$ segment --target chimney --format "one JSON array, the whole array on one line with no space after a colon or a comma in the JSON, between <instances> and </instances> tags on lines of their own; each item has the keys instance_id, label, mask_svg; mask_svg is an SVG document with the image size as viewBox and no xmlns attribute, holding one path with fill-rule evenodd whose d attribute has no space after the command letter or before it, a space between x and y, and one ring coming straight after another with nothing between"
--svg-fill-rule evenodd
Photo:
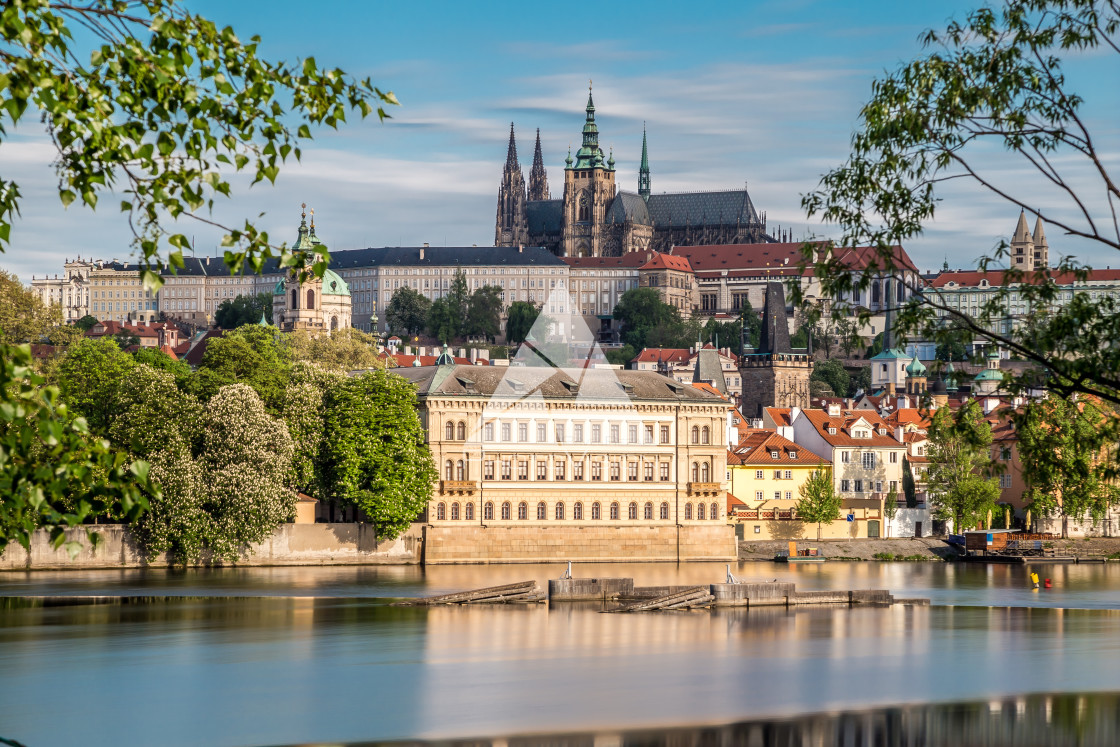
<instances>
[{"instance_id":1,"label":"chimney","mask_svg":"<svg viewBox=\"0 0 1120 747\"><path fill-rule=\"evenodd\" d=\"M472 365L476 364L478 360L478 352L477 348L470 348L469 355L470 361Z\"/></svg>"},{"instance_id":2,"label":"chimney","mask_svg":"<svg viewBox=\"0 0 1120 747\"><path fill-rule=\"evenodd\" d=\"M903 435L904 435L902 426L896 426L894 430L894 435L895 439L901 443L903 440Z\"/></svg>"},{"instance_id":3,"label":"chimney","mask_svg":"<svg viewBox=\"0 0 1120 747\"><path fill-rule=\"evenodd\" d=\"M827 409L828 416L831 418L834 417L840 417L841 408L840 404L836 403L829 403Z\"/></svg>"},{"instance_id":4,"label":"chimney","mask_svg":"<svg viewBox=\"0 0 1120 747\"><path fill-rule=\"evenodd\" d=\"M523 253L523 249L524 249L523 245L519 244L518 249L519 253Z\"/></svg>"},{"instance_id":5,"label":"chimney","mask_svg":"<svg viewBox=\"0 0 1120 747\"><path fill-rule=\"evenodd\" d=\"M423 247L419 250L419 259L424 261L425 257L425 249L428 245L426 242Z\"/></svg>"}]
</instances>

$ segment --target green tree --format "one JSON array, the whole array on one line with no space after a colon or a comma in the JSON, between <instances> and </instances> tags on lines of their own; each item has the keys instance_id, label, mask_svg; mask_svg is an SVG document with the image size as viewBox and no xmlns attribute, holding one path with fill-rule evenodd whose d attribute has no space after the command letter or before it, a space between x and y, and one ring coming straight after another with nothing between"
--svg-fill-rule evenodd
<instances>
[{"instance_id":1,"label":"green tree","mask_svg":"<svg viewBox=\"0 0 1120 747\"><path fill-rule=\"evenodd\" d=\"M503 288L496 286L485 286L478 289L471 294L468 305L467 317L464 331L466 335L475 338L484 338L492 343L501 331L501 314L503 303Z\"/></svg>"},{"instance_id":2,"label":"green tree","mask_svg":"<svg viewBox=\"0 0 1120 747\"><path fill-rule=\"evenodd\" d=\"M883 505L883 515L886 520L885 525L885 535L889 537L890 527L897 515L899 509L898 504L898 493L896 488L892 487L885 498Z\"/></svg>"},{"instance_id":3,"label":"green tree","mask_svg":"<svg viewBox=\"0 0 1120 747\"><path fill-rule=\"evenodd\" d=\"M622 329L621 334L622 342L639 351L647 347L676 347L689 345L684 333L685 328L677 308L662 301L656 289L650 288L634 288L623 294L614 310L613 317L621 322Z\"/></svg>"},{"instance_id":4,"label":"green tree","mask_svg":"<svg viewBox=\"0 0 1120 747\"><path fill-rule=\"evenodd\" d=\"M815 361L810 379L812 381L820 381L826 383L837 396L843 397L848 395L851 381L851 377L840 361L832 359L832 360Z\"/></svg>"},{"instance_id":5,"label":"green tree","mask_svg":"<svg viewBox=\"0 0 1120 747\"><path fill-rule=\"evenodd\" d=\"M87 314L75 322L75 326L82 332L87 332L95 326L99 322L94 316Z\"/></svg>"},{"instance_id":6,"label":"green tree","mask_svg":"<svg viewBox=\"0 0 1120 747\"><path fill-rule=\"evenodd\" d=\"M40 342L55 328L62 324L61 308L58 304L44 305L37 295L22 285L16 275L0 270L0 343Z\"/></svg>"},{"instance_id":7,"label":"green tree","mask_svg":"<svg viewBox=\"0 0 1120 747\"><path fill-rule=\"evenodd\" d=\"M259 293L251 295L241 295L231 299L223 299L215 313L215 325L223 329L233 329L250 324L258 324L263 316L268 323L272 324L272 293Z\"/></svg>"},{"instance_id":8,"label":"green tree","mask_svg":"<svg viewBox=\"0 0 1120 747\"><path fill-rule=\"evenodd\" d=\"M293 364L290 381L285 393L282 415L294 445L294 450L291 465L291 482L297 490L313 497L324 498L322 487L320 451L323 447L324 420L327 395L331 388L342 381L342 375L316 364L301 361Z\"/></svg>"},{"instance_id":9,"label":"green tree","mask_svg":"<svg viewBox=\"0 0 1120 747\"><path fill-rule=\"evenodd\" d=\"M457 338L462 328L462 320L456 316L447 298L439 298L431 304L428 315L427 324L427 333L444 344L448 344Z\"/></svg>"},{"instance_id":10,"label":"green tree","mask_svg":"<svg viewBox=\"0 0 1120 747\"><path fill-rule=\"evenodd\" d=\"M1031 508L1038 514L1050 515L1056 513L1062 517L1062 536L1067 536L1069 517L1079 520L1089 517L1096 523L1103 519L1120 496L1117 487L1110 479L1110 462L1114 445L1105 426L1106 416L1092 401L1078 401L1052 394L1045 399L1030 402L1015 419L1019 453Z\"/></svg>"},{"instance_id":11,"label":"green tree","mask_svg":"<svg viewBox=\"0 0 1120 747\"><path fill-rule=\"evenodd\" d=\"M854 375L851 375L848 396L854 397L857 392L869 393L871 388L870 368L867 366L860 366Z\"/></svg>"},{"instance_id":12,"label":"green tree","mask_svg":"<svg viewBox=\"0 0 1120 747\"><path fill-rule=\"evenodd\" d=\"M246 383L254 389L272 413L278 413L286 386L290 357L277 338L274 329L247 324L218 338L210 340L201 362L198 375L192 382L192 389L201 399L206 400L215 395L220 388L235 383Z\"/></svg>"},{"instance_id":13,"label":"green tree","mask_svg":"<svg viewBox=\"0 0 1120 747\"><path fill-rule=\"evenodd\" d=\"M326 399L322 456L323 487L326 498L342 505L353 505L359 508L375 526L378 536L393 538L400 535L426 507L437 476L432 457L426 443L426 434L415 407L416 388L403 377L381 370L341 380L331 387Z\"/></svg>"},{"instance_id":14,"label":"green tree","mask_svg":"<svg viewBox=\"0 0 1120 747\"><path fill-rule=\"evenodd\" d=\"M30 346L0 346L0 354L0 433L0 553L13 540L29 550L32 533L40 526L48 527L53 547L65 546L73 555L80 549L77 541L67 540L65 529L77 527L100 515L130 521L148 507L145 495L158 494L149 478L149 464L113 450L107 441L91 434L84 418L74 417L54 386L50 386L32 370Z\"/></svg>"},{"instance_id":15,"label":"green tree","mask_svg":"<svg viewBox=\"0 0 1120 747\"><path fill-rule=\"evenodd\" d=\"M742 326L742 321L726 322L717 321L714 317L709 317L701 330L701 340L706 343L718 344L721 348L725 347L730 348L733 352L738 350Z\"/></svg>"},{"instance_id":16,"label":"green tree","mask_svg":"<svg viewBox=\"0 0 1120 747\"><path fill-rule=\"evenodd\" d=\"M172 375L180 389L185 389L191 376L191 368L186 362L172 357L160 349L152 347L138 349L133 355L133 359L137 362L158 370L166 371Z\"/></svg>"},{"instance_id":17,"label":"green tree","mask_svg":"<svg viewBox=\"0 0 1120 747\"><path fill-rule=\"evenodd\" d=\"M313 335L303 331L296 331L282 336L285 357L293 362L300 361L316 364L326 369L336 371L347 371L377 367L383 364L378 356L378 340L374 335L352 328L338 329L329 335Z\"/></svg>"},{"instance_id":18,"label":"green tree","mask_svg":"<svg viewBox=\"0 0 1120 747\"><path fill-rule=\"evenodd\" d=\"M762 326L762 321L760 316L753 308L748 298L744 294L743 301L743 305L740 310L739 321L741 330L745 330L745 342L752 348L757 348L760 341Z\"/></svg>"},{"instance_id":19,"label":"green tree","mask_svg":"<svg viewBox=\"0 0 1120 747\"><path fill-rule=\"evenodd\" d=\"M63 205L78 199L92 210L103 193L119 195L143 269L144 284L153 293L162 285L160 269L182 267L188 236L167 230L168 222L191 218L213 224L210 212L217 196L231 197L234 171L252 174L251 182L274 181L287 157L301 158L300 144L310 139L313 125L339 126L350 111L387 117L383 106L397 103L393 94L353 79L340 70L320 67L312 57L285 64L260 57L257 36L244 43L233 32L186 10L178 0L141 0L129 3L95 0L84 4L36 2L6 3L0 10L0 78L0 139L23 121L42 122L57 153L52 165ZM0 412L9 424L17 423L29 430L16 436L20 448L4 453L4 459L24 458L49 422L70 430L54 440L70 449L55 470L12 473L23 482L1 491L5 515L36 516L45 526L62 527L73 520L46 511L63 483L96 493L81 466L111 458L99 442L84 440L80 420L62 421L52 395L23 396L24 353L0 339L0 369L10 372L12 387L0 387ZM234 272L261 271L265 257L278 254L282 265L323 273L327 262L271 245L267 234L249 222L225 228L226 263ZM17 181L0 179L0 251L6 250L23 195ZM146 466L135 463L133 476L113 465L105 490L129 501L129 512L141 504L128 497ZM41 492L49 503L37 502ZM92 55L85 47L93 39Z\"/></svg>"},{"instance_id":20,"label":"green tree","mask_svg":"<svg viewBox=\"0 0 1120 747\"><path fill-rule=\"evenodd\" d=\"M121 350L112 338L83 339L70 348L58 367L59 386L63 400L74 414L85 418L89 428L93 433L104 436L108 434L113 420L119 413L116 404L117 393L125 374L137 365L134 358Z\"/></svg>"},{"instance_id":21,"label":"green tree","mask_svg":"<svg viewBox=\"0 0 1120 747\"><path fill-rule=\"evenodd\" d=\"M928 430L929 446L927 453L930 461L926 476L927 491L933 504L934 516L939 519L953 521L954 531L960 532L985 520L1001 495L997 478L985 476L990 465L991 426L984 418L982 410L974 399L954 413L947 407L939 408L932 416Z\"/></svg>"},{"instance_id":22,"label":"green tree","mask_svg":"<svg viewBox=\"0 0 1120 747\"><path fill-rule=\"evenodd\" d=\"M916 508L918 504L916 492L916 484L911 464L908 458L905 454L903 460L903 468L902 485L907 507L910 508Z\"/></svg>"},{"instance_id":23,"label":"green tree","mask_svg":"<svg viewBox=\"0 0 1120 747\"><path fill-rule=\"evenodd\" d=\"M530 332L540 313L541 309L535 305L522 301L514 301L509 308L505 334L508 344L512 345L522 343Z\"/></svg>"},{"instance_id":24,"label":"green tree","mask_svg":"<svg viewBox=\"0 0 1120 747\"><path fill-rule=\"evenodd\" d=\"M425 329L432 303L429 299L418 292L408 287L401 287L394 292L386 311L386 321L388 329L392 332L406 336L416 335Z\"/></svg>"},{"instance_id":25,"label":"green tree","mask_svg":"<svg viewBox=\"0 0 1120 747\"><path fill-rule=\"evenodd\" d=\"M841 514L842 498L835 493L831 471L827 469L820 469L814 471L802 484L799 489L800 497L796 507L797 515L802 521L817 524L817 539L820 539L822 523L838 520Z\"/></svg>"},{"instance_id":26,"label":"green tree","mask_svg":"<svg viewBox=\"0 0 1120 747\"><path fill-rule=\"evenodd\" d=\"M1088 125L1089 90L1077 90L1066 69L1088 55L1116 60L1120 10L1116 3L1091 0L1007 0L995 6L981 7L921 37L928 51L873 83L871 100L863 107L848 161L822 178L818 189L802 199L808 214L840 226L839 246L871 246L874 260L863 274L845 267L841 254L806 250L805 262L813 265L822 296L839 299L854 287L866 289L882 275L905 279L896 247L923 233L941 203L955 205L939 189L950 181L966 201L993 195L1010 208L1038 213L1038 182L1056 187L1046 205L1049 231L1082 239L1082 251L1120 251L1120 235L1108 206L1117 196L1115 164ZM898 334L942 343L965 331L969 337L1001 348L1034 365L1013 374L1008 386L1027 390L1037 383L1038 369L1047 374L1050 388L1064 396L1078 391L1120 404L1120 319L1120 305L1108 294L1076 293L1068 303L1060 300L1052 275L1066 273L1083 280L1089 268L1067 255L1049 269L999 271L1002 276L976 315L963 311L935 292L921 292L895 317ZM1047 311L1035 322L1007 327L1002 322L1012 301L1019 306ZM1009 245L1002 241L995 251L978 259L980 269L996 268L1009 259ZM1020 175L1012 181L1003 178L1008 172Z\"/></svg>"},{"instance_id":27,"label":"green tree","mask_svg":"<svg viewBox=\"0 0 1120 747\"><path fill-rule=\"evenodd\" d=\"M608 362L614 365L626 366L635 358L638 353L632 346L627 344L619 348L605 349L604 354Z\"/></svg>"}]
</instances>

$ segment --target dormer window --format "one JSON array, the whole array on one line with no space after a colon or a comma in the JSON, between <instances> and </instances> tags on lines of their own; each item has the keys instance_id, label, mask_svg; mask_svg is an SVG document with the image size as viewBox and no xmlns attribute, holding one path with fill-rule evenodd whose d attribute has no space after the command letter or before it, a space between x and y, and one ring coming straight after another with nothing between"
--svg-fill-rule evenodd
<instances>
[{"instance_id":1,"label":"dormer window","mask_svg":"<svg viewBox=\"0 0 1120 747\"><path fill-rule=\"evenodd\" d=\"M772 459L780 459L780 452L775 450L770 452L770 455Z\"/></svg>"},{"instance_id":2,"label":"dormer window","mask_svg":"<svg viewBox=\"0 0 1120 747\"><path fill-rule=\"evenodd\" d=\"M797 458L798 451L789 451L788 453L790 459L794 460L798 459Z\"/></svg>"},{"instance_id":3,"label":"dormer window","mask_svg":"<svg viewBox=\"0 0 1120 747\"><path fill-rule=\"evenodd\" d=\"M832 426L829 426L827 430L830 435L835 435L837 432L836 428Z\"/></svg>"}]
</instances>

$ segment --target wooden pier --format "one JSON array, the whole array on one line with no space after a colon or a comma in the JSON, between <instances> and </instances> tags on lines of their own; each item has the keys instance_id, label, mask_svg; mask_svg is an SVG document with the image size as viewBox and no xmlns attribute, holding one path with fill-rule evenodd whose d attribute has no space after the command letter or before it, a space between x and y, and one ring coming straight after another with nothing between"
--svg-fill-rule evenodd
<instances>
[{"instance_id":1,"label":"wooden pier","mask_svg":"<svg viewBox=\"0 0 1120 747\"><path fill-rule=\"evenodd\" d=\"M397 602L392 606L429 606L453 604L498 604L543 602L547 600L547 594L539 589L534 580L505 585Z\"/></svg>"}]
</instances>

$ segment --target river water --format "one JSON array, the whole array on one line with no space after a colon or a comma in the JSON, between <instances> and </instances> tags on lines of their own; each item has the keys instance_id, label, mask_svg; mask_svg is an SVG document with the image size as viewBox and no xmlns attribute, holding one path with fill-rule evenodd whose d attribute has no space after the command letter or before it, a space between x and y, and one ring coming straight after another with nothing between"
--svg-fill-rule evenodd
<instances>
[{"instance_id":1,"label":"river water","mask_svg":"<svg viewBox=\"0 0 1120 747\"><path fill-rule=\"evenodd\" d=\"M931 607L754 609L603 615L595 604L405 608L387 606L396 599L561 575L563 566L358 567L0 573L0 735L29 745L279 745L570 733L601 735L675 727L787 719L814 714L884 709L939 703L979 703L1000 713L1018 714L1007 723L1052 723L1056 700L1018 698L1031 693L1088 693L1069 708L1078 719L1117 711L1112 693L1120 692L1120 564L1037 566L1053 589L1032 590L1025 567L952 564L832 562L809 567L744 562L731 570L745 580L791 580L800 590L887 588L899 597L928 597ZM724 564L576 565L576 576L631 576L640 585L718 582L725 576ZM127 604L42 605L42 597L124 595ZM1098 725L1104 744L1115 743L1116 727Z\"/></svg>"}]
</instances>

